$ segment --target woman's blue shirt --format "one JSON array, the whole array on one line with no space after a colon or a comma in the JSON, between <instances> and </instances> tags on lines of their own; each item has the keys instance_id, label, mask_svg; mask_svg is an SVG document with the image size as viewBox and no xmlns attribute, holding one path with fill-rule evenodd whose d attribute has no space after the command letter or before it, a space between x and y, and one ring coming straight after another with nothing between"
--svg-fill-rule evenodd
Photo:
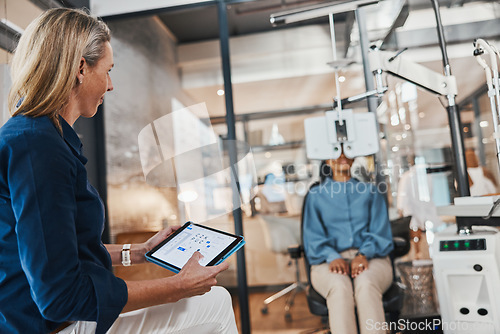
<instances>
[{"instance_id":1,"label":"woman's blue shirt","mask_svg":"<svg viewBox=\"0 0 500 334\"><path fill-rule=\"evenodd\" d=\"M63 136L47 116L35 118L15 115L0 130L0 333L45 333L55 329L61 322L75 320L98 321L97 333L105 333L120 313L127 301L127 288L124 281L114 276L109 254L100 240L104 225L104 207L97 192L88 181L85 166L87 160L82 154L82 144L73 128L60 117Z\"/></svg>"}]
</instances>

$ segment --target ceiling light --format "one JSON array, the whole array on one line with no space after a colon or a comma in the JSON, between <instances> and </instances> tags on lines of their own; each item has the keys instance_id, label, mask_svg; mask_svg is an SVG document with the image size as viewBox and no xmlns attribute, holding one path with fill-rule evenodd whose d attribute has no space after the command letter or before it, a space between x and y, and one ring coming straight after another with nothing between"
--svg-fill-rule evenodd
<instances>
[{"instance_id":1,"label":"ceiling light","mask_svg":"<svg viewBox=\"0 0 500 334\"><path fill-rule=\"evenodd\" d=\"M345 82L346 79L345 76L341 76L338 78L339 82L343 83L341 82Z\"/></svg>"},{"instance_id":2,"label":"ceiling light","mask_svg":"<svg viewBox=\"0 0 500 334\"><path fill-rule=\"evenodd\" d=\"M478 124L481 125L479 126L483 128L488 127L489 124L488 121L482 121Z\"/></svg>"},{"instance_id":3,"label":"ceiling light","mask_svg":"<svg viewBox=\"0 0 500 334\"><path fill-rule=\"evenodd\" d=\"M217 95L219 96L223 96L225 93L223 89L219 89L218 91L217 89Z\"/></svg>"},{"instance_id":4,"label":"ceiling light","mask_svg":"<svg viewBox=\"0 0 500 334\"><path fill-rule=\"evenodd\" d=\"M177 197L179 201L186 203L192 202L195 201L198 197L198 193L192 190L188 190L180 193L179 193Z\"/></svg>"}]
</instances>

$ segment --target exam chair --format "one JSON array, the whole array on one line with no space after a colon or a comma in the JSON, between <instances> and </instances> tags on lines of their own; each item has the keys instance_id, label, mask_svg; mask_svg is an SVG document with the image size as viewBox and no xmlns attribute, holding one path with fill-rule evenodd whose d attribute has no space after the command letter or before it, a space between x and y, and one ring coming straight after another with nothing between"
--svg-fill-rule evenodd
<instances>
[{"instance_id":1,"label":"exam chair","mask_svg":"<svg viewBox=\"0 0 500 334\"><path fill-rule=\"evenodd\" d=\"M300 226L300 216L294 217L290 217L274 215L266 215L260 214L259 217L264 232L263 236L267 247L273 252L283 254L289 256L290 260L289 265L293 265L295 278L294 282L283 289L265 299L261 311L262 314L268 314L268 305L277 300L283 297L287 298L285 303L284 314L286 322L292 320L290 309L293 305L296 294L301 291L305 291L306 284L300 281L300 275L299 260L302 255L300 244L301 237Z\"/></svg>"},{"instance_id":2,"label":"exam chair","mask_svg":"<svg viewBox=\"0 0 500 334\"><path fill-rule=\"evenodd\" d=\"M391 221L391 226L393 237L394 250L391 252L390 256L393 269L393 281L390 287L383 295L383 305L387 321L390 322L397 322L403 303L404 292L401 284L396 276L394 261L397 258L406 255L410 249L409 223L411 219L411 216L396 219ZM312 287L310 276L310 264L308 263L304 248L302 247L307 278L306 297L309 310L313 315L321 316L324 323L328 323L328 310L325 299ZM302 211L301 222L301 232L303 228L303 213ZM319 182L312 185L310 189L319 184ZM304 200L304 204L307 199L307 194Z\"/></svg>"}]
</instances>

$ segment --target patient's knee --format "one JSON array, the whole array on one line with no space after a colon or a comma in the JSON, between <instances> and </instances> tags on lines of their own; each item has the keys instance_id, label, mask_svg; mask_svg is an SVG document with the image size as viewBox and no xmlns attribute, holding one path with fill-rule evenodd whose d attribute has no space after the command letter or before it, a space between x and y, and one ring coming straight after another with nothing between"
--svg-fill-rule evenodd
<instances>
[{"instance_id":1,"label":"patient's knee","mask_svg":"<svg viewBox=\"0 0 500 334\"><path fill-rule=\"evenodd\" d=\"M347 276L343 275L341 276L343 277L337 277L337 279L332 280L328 287L328 291L327 296L335 296L336 298L351 297L352 299L353 293L352 284L350 280Z\"/></svg>"},{"instance_id":2,"label":"patient's knee","mask_svg":"<svg viewBox=\"0 0 500 334\"><path fill-rule=\"evenodd\" d=\"M365 275L361 275L356 278L356 280L354 286L354 294L356 298L361 295L369 295L367 294L373 295L373 294L382 296L382 292L381 290L368 275L364 276Z\"/></svg>"}]
</instances>

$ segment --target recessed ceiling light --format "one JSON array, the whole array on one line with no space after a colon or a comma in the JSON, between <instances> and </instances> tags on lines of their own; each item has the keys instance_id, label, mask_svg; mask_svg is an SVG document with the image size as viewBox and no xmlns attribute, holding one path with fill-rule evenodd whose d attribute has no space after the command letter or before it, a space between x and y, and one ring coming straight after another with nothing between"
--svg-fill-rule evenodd
<instances>
[{"instance_id":1,"label":"recessed ceiling light","mask_svg":"<svg viewBox=\"0 0 500 334\"><path fill-rule=\"evenodd\" d=\"M187 191L180 192L177 197L179 201L187 203L195 201L198 197L198 193L192 190L187 190Z\"/></svg>"},{"instance_id":2,"label":"recessed ceiling light","mask_svg":"<svg viewBox=\"0 0 500 334\"><path fill-rule=\"evenodd\" d=\"M225 93L223 89L219 89L218 91L217 89L217 95L219 96L223 96Z\"/></svg>"},{"instance_id":3,"label":"recessed ceiling light","mask_svg":"<svg viewBox=\"0 0 500 334\"><path fill-rule=\"evenodd\" d=\"M341 76L338 78L339 82L345 82L346 79L345 76Z\"/></svg>"}]
</instances>

